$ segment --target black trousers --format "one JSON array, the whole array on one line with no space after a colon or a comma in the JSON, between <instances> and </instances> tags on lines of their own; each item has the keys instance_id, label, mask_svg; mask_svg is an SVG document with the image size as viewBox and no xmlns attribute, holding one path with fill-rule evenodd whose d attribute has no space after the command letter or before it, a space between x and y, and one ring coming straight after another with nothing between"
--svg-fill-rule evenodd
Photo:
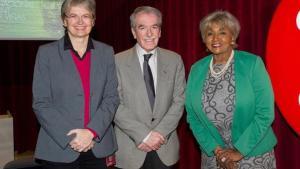
<instances>
[{"instance_id":1,"label":"black trousers","mask_svg":"<svg viewBox=\"0 0 300 169\"><path fill-rule=\"evenodd\" d=\"M156 151L152 151L147 153L146 158L141 169L172 169L172 166L166 166L160 159Z\"/></svg>"},{"instance_id":2,"label":"black trousers","mask_svg":"<svg viewBox=\"0 0 300 169\"><path fill-rule=\"evenodd\" d=\"M106 159L104 158L96 158L90 149L88 152L82 152L78 158L73 162L69 163L60 163L47 161L41 160L40 163L42 164L43 168L44 169L107 169L106 163Z\"/></svg>"}]
</instances>

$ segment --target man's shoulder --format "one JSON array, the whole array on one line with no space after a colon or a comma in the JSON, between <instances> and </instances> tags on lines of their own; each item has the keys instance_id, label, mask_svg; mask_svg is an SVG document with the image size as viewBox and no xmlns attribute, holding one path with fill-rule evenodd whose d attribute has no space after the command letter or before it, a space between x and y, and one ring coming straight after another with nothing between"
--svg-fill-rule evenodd
<instances>
[{"instance_id":1,"label":"man's shoulder","mask_svg":"<svg viewBox=\"0 0 300 169\"><path fill-rule=\"evenodd\" d=\"M180 55L179 54L175 52L164 48L158 47L157 49L159 53L159 54L173 57L180 57Z\"/></svg>"},{"instance_id":2,"label":"man's shoulder","mask_svg":"<svg viewBox=\"0 0 300 169\"><path fill-rule=\"evenodd\" d=\"M119 65L123 63L128 62L128 59L134 55L134 48L129 48L131 49L128 49L124 51L120 52L116 54L115 55L115 60L117 65Z\"/></svg>"},{"instance_id":3,"label":"man's shoulder","mask_svg":"<svg viewBox=\"0 0 300 169\"><path fill-rule=\"evenodd\" d=\"M158 48L158 57L160 57L164 58L164 60L169 62L170 63L178 65L176 64L182 64L182 60L181 56L177 53L173 51L166 49L162 48Z\"/></svg>"},{"instance_id":4,"label":"man's shoulder","mask_svg":"<svg viewBox=\"0 0 300 169\"><path fill-rule=\"evenodd\" d=\"M131 48L120 52L115 55L117 59L118 58L122 58L127 57L133 54L133 48Z\"/></svg>"}]
</instances>

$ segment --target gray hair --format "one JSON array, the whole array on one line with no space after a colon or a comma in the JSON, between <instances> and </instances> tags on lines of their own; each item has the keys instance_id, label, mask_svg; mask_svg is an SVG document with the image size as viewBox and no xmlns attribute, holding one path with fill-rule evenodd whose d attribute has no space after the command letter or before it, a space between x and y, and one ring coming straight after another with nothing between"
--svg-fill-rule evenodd
<instances>
[{"instance_id":1,"label":"gray hair","mask_svg":"<svg viewBox=\"0 0 300 169\"><path fill-rule=\"evenodd\" d=\"M62 20L64 20L66 16L67 12L69 12L70 8L74 6L80 5L84 5L85 6L87 10L89 10L92 14L93 19L97 18L96 17L96 4L95 0L66 0L62 3L61 10L61 16Z\"/></svg>"},{"instance_id":2,"label":"gray hair","mask_svg":"<svg viewBox=\"0 0 300 169\"><path fill-rule=\"evenodd\" d=\"M136 25L135 21L136 17L136 15L140 13L153 14L157 16L158 18L158 26L161 26L162 24L162 13L157 9L153 7L147 6L140 6L142 7L137 7L131 15L130 18L130 23L132 28L134 28Z\"/></svg>"},{"instance_id":3,"label":"gray hair","mask_svg":"<svg viewBox=\"0 0 300 169\"><path fill-rule=\"evenodd\" d=\"M212 13L203 18L200 22L200 29L201 35L203 42L205 39L205 33L210 26L214 23L220 24L223 26L224 26L228 27L232 34L235 42L240 32L240 25L238 20L230 13L226 11L216 11Z\"/></svg>"}]
</instances>

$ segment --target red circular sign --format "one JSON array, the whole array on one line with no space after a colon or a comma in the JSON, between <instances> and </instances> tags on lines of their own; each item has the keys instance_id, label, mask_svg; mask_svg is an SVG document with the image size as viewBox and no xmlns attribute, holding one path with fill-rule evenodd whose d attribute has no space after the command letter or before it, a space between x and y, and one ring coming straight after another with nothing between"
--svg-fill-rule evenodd
<instances>
[{"instance_id":1,"label":"red circular sign","mask_svg":"<svg viewBox=\"0 0 300 169\"><path fill-rule=\"evenodd\" d=\"M284 116L287 121L299 136L300 134L300 66L300 0L282 0L277 9L274 15L269 32L267 43L267 67L270 74L275 94L275 99L278 106L281 112Z\"/></svg>"}]
</instances>

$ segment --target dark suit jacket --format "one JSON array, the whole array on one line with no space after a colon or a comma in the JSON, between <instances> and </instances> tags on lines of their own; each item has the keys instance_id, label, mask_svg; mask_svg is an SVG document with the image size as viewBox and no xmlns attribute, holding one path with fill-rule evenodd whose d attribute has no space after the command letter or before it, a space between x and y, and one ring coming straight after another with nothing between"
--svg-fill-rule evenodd
<instances>
[{"instance_id":1,"label":"dark suit jacket","mask_svg":"<svg viewBox=\"0 0 300 169\"><path fill-rule=\"evenodd\" d=\"M33 83L33 109L41 126L37 143L35 155L36 158L56 162L70 162L75 160L80 154L71 149L68 145L72 138L66 135L70 130L78 128L84 128L84 95L79 74L76 67L69 50L64 50L64 37L58 41L41 46L38 51L35 65ZM113 153L117 150L117 146L112 125L112 121L119 102L117 87L117 79L112 47L102 43L93 40L94 47L91 51L90 96L90 115L91 119L87 127L95 131L98 135L97 142L92 150L96 157L104 157Z\"/></svg>"}]
</instances>

